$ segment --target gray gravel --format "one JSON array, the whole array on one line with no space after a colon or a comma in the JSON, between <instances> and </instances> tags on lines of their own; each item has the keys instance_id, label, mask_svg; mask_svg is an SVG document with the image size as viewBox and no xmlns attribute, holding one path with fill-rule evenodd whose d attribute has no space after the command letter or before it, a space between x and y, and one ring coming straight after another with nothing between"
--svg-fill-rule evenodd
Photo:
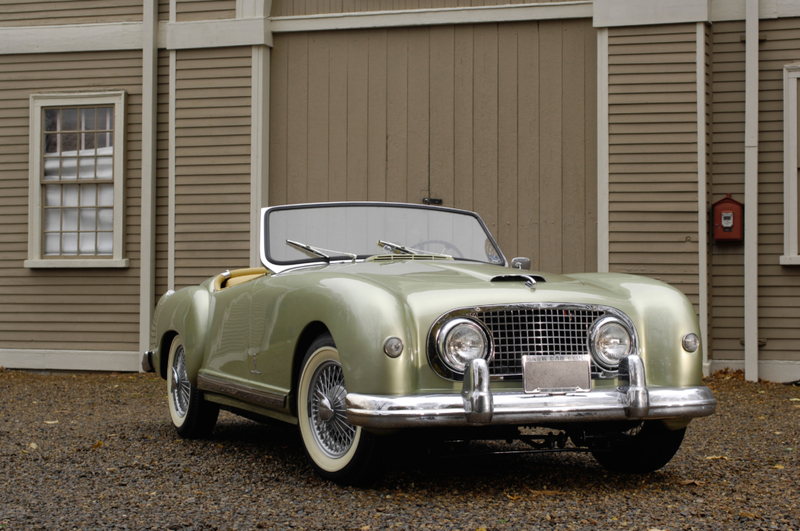
<instances>
[{"instance_id":1,"label":"gray gravel","mask_svg":"<svg viewBox=\"0 0 800 531\"><path fill-rule=\"evenodd\" d=\"M637 530L718 529L800 529L800 386L743 382L739 375L721 374L708 381L720 403L716 416L693 422L678 456L662 470L646 476L620 476L606 473L588 454L555 454L460 457L391 457L386 478L372 489L342 488L317 478L306 464L296 428L258 424L223 412L212 439L201 441L179 440L169 423L164 382L152 375L49 375L0 370L0 529L349 529L367 531L386 529L498 530L503 529L606 529Z\"/></svg>"}]
</instances>

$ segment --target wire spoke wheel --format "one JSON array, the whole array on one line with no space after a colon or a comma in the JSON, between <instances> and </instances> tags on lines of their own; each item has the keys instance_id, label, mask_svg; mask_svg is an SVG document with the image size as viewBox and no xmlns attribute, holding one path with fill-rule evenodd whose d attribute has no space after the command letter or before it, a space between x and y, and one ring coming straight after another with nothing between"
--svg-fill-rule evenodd
<instances>
[{"instance_id":1,"label":"wire spoke wheel","mask_svg":"<svg viewBox=\"0 0 800 531\"><path fill-rule=\"evenodd\" d=\"M191 384L187 373L185 359L185 351L183 345L179 345L176 350L170 376L172 380L171 392L177 416L184 418L188 410L191 393Z\"/></svg>"},{"instance_id":2,"label":"wire spoke wheel","mask_svg":"<svg viewBox=\"0 0 800 531\"><path fill-rule=\"evenodd\" d=\"M345 402L346 391L341 367L337 362L327 361L316 370L311 381L311 393L308 398L309 419L314 436L322 451L326 453L329 457L336 458L343 456L352 446L356 433L356 428L347 421Z\"/></svg>"},{"instance_id":3,"label":"wire spoke wheel","mask_svg":"<svg viewBox=\"0 0 800 531\"><path fill-rule=\"evenodd\" d=\"M190 376L190 369L187 365L187 354L181 336L177 335L173 340L169 352L167 366L169 370L167 377L167 390L169 410L172 423L179 435L185 438L199 438L209 435L212 431L218 417L219 407L215 404L206 401L199 390L192 384Z\"/></svg>"}]
</instances>

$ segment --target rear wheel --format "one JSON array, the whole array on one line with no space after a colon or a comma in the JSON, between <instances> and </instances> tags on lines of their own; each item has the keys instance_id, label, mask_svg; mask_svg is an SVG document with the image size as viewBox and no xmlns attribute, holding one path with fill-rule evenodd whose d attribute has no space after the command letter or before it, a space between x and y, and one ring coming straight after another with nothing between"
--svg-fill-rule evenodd
<instances>
[{"instance_id":1,"label":"rear wheel","mask_svg":"<svg viewBox=\"0 0 800 531\"><path fill-rule=\"evenodd\" d=\"M685 434L686 428L675 430L669 430L661 421L645 421L634 428L609 437L607 450L596 449L592 450L592 454L603 467L612 472L643 474L655 471L663 467L672 459L679 449Z\"/></svg>"},{"instance_id":2,"label":"rear wheel","mask_svg":"<svg viewBox=\"0 0 800 531\"><path fill-rule=\"evenodd\" d=\"M339 354L330 334L323 334L311 345L304 359L299 381L298 398L298 419L300 432L309 462L319 475L342 485L366 485L377 479L380 473L376 436L349 422L346 415L345 397L347 393Z\"/></svg>"},{"instance_id":3,"label":"rear wheel","mask_svg":"<svg viewBox=\"0 0 800 531\"><path fill-rule=\"evenodd\" d=\"M174 338L169 351L167 381L168 401L171 420L176 430L181 437L192 439L207 436L213 431L219 412L219 407L215 404L205 401L201 393L190 381L187 370L185 349L180 334Z\"/></svg>"}]
</instances>

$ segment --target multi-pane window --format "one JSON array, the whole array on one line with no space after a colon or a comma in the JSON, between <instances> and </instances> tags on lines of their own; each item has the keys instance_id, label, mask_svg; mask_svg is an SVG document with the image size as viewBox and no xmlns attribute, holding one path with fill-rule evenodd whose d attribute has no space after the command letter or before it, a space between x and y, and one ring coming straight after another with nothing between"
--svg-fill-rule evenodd
<instances>
[{"instance_id":1,"label":"multi-pane window","mask_svg":"<svg viewBox=\"0 0 800 531\"><path fill-rule=\"evenodd\" d=\"M44 108L42 183L44 190L43 256L112 256L114 243L113 232L114 202L113 170L114 106L91 107Z\"/></svg>"},{"instance_id":2,"label":"multi-pane window","mask_svg":"<svg viewBox=\"0 0 800 531\"><path fill-rule=\"evenodd\" d=\"M127 267L128 260L122 258L123 208L123 176L124 112L125 92L106 93L36 94L31 96L31 193L29 258L26 267Z\"/></svg>"}]
</instances>

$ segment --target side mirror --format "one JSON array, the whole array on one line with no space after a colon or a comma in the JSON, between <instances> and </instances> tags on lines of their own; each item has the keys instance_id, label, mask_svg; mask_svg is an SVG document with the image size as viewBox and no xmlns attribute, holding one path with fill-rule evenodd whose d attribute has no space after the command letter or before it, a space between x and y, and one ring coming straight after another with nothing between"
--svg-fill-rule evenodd
<instances>
[{"instance_id":1,"label":"side mirror","mask_svg":"<svg viewBox=\"0 0 800 531\"><path fill-rule=\"evenodd\" d=\"M513 269L526 270L530 270L531 266L531 259L524 257L516 257L511 260L511 268Z\"/></svg>"}]
</instances>

